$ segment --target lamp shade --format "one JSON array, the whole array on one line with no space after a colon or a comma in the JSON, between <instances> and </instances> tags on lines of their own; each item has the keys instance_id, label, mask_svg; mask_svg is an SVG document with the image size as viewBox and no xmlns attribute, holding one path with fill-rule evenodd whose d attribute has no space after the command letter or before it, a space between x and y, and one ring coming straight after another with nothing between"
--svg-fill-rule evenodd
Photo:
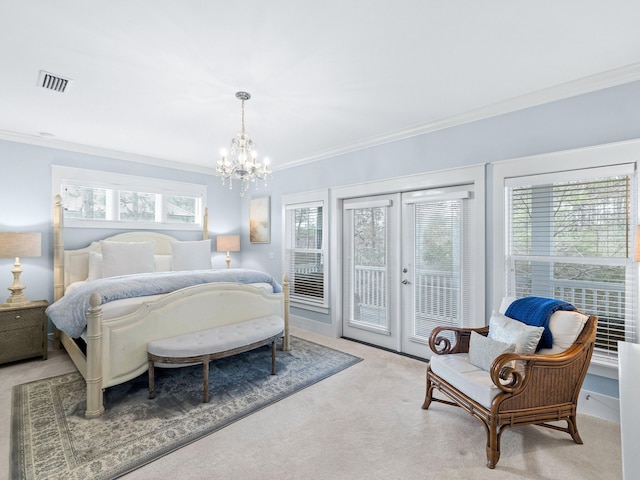
<instances>
[{"instance_id":1,"label":"lamp shade","mask_svg":"<svg viewBox=\"0 0 640 480\"><path fill-rule=\"evenodd\" d=\"M638 225L636 229L635 242L635 260L636 262L640 262L640 225Z\"/></svg>"},{"instance_id":2,"label":"lamp shade","mask_svg":"<svg viewBox=\"0 0 640 480\"><path fill-rule=\"evenodd\" d=\"M216 238L216 251L221 252L235 252L240 251L240 235L218 235Z\"/></svg>"},{"instance_id":3,"label":"lamp shade","mask_svg":"<svg viewBox=\"0 0 640 480\"><path fill-rule=\"evenodd\" d=\"M0 232L0 258L29 257L37 257L41 256L41 233L37 232Z\"/></svg>"}]
</instances>

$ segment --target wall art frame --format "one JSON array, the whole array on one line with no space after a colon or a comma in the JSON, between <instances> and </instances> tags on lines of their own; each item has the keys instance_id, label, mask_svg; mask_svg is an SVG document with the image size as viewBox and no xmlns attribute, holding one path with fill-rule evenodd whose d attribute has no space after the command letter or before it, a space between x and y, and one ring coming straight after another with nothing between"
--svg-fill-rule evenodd
<instances>
[{"instance_id":1,"label":"wall art frame","mask_svg":"<svg viewBox=\"0 0 640 480\"><path fill-rule=\"evenodd\" d=\"M260 197L252 198L249 203L249 221L250 243L265 244L270 242L270 196L266 196L264 197Z\"/></svg>"}]
</instances>

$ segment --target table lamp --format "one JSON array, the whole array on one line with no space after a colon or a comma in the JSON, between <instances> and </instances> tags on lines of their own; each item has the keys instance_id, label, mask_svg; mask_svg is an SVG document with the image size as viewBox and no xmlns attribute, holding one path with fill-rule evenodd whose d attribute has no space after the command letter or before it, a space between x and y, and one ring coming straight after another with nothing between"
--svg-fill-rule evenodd
<instances>
[{"instance_id":1,"label":"table lamp","mask_svg":"<svg viewBox=\"0 0 640 480\"><path fill-rule=\"evenodd\" d=\"M230 267L230 252L240 251L240 235L218 235L216 238L216 250L219 252L227 251L226 260L227 269L231 268Z\"/></svg>"},{"instance_id":2,"label":"table lamp","mask_svg":"<svg viewBox=\"0 0 640 480\"><path fill-rule=\"evenodd\" d=\"M5 306L19 306L28 304L30 302L22 292L26 287L20 283L20 276L22 272L20 261L20 257L37 257L41 256L41 233L29 232L0 232L0 258L15 258L14 268L11 270L14 279L12 284L8 289L11 293L6 302Z\"/></svg>"}]
</instances>

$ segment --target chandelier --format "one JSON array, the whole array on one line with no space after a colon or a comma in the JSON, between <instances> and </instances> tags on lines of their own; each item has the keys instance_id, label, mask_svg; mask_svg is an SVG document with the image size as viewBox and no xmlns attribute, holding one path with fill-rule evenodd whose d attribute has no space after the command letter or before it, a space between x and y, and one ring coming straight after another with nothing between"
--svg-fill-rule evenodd
<instances>
[{"instance_id":1,"label":"chandelier","mask_svg":"<svg viewBox=\"0 0 640 480\"><path fill-rule=\"evenodd\" d=\"M262 163L258 161L254 143L245 131L244 110L245 101L249 100L251 97L250 93L240 91L236 93L236 97L242 101L242 124L241 129L232 140L230 150L228 153L224 148L221 152L221 157L216 166L216 175L220 176L222 180L222 185L226 185L227 179L229 183L229 190L233 187L232 183L234 179L240 181L240 195L244 197L244 194L249 188L250 183L254 183L257 190L258 186L258 181L263 179L265 187L267 179L272 173L268 168L269 159L265 158Z\"/></svg>"}]
</instances>

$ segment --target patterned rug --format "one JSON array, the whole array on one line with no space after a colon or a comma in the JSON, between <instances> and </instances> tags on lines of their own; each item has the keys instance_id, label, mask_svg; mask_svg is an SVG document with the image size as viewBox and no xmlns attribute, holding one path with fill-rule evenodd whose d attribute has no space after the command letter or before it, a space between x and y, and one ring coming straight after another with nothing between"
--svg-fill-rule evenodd
<instances>
[{"instance_id":1,"label":"patterned rug","mask_svg":"<svg viewBox=\"0 0 640 480\"><path fill-rule=\"evenodd\" d=\"M86 385L79 373L75 372L14 387L13 393L11 433L11 479L113 479L142 466L357 363L362 359L292 336L292 351L277 353L277 375L270 376L271 362L270 347L265 347L210 363L210 403L202 403L202 365L172 369L156 369L156 399L149 400L146 374L124 384L107 389L105 393L105 414L91 421L84 418Z\"/></svg>"}]
</instances>

